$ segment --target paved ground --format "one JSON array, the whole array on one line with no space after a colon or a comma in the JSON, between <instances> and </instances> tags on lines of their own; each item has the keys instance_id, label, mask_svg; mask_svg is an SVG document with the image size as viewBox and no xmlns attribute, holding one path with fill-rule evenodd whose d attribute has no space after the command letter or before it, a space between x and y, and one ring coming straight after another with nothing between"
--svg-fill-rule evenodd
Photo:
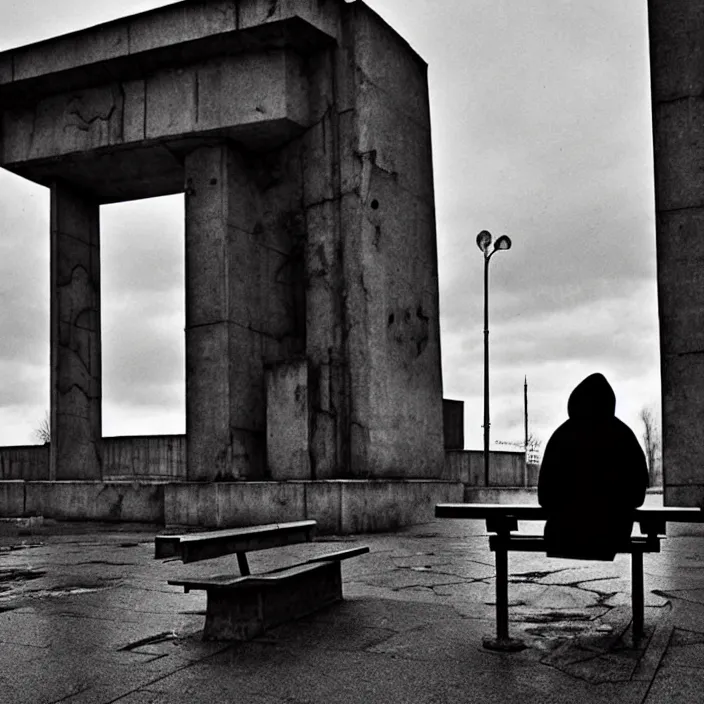
<instances>
[{"instance_id":1,"label":"paved ground","mask_svg":"<svg viewBox=\"0 0 704 704\"><path fill-rule=\"evenodd\" d=\"M347 562L343 568L346 602L242 644L206 643L199 639L206 599L202 593L184 594L166 584L167 578L237 568L234 558L190 565L152 560L155 528L54 524L28 536L0 535L0 702L7 704L87 703L168 704L236 702L259 704L399 703L430 704L473 702L610 702L702 702L704 689L704 534L700 528L683 526L672 532L660 555L646 555L646 639L636 648L631 643L629 557L619 555L614 563L584 563L513 553L510 560L511 631L530 646L520 653L500 654L484 650L480 640L494 631L493 554L489 552L482 521L437 521L391 534L364 536L253 554L252 571L353 543L369 544L371 553Z\"/></svg>"}]
</instances>

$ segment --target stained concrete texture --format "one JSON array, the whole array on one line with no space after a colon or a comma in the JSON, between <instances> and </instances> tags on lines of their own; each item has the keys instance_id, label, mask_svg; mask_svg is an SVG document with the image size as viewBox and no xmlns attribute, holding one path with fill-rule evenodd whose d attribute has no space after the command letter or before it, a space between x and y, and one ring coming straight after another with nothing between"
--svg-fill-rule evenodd
<instances>
[{"instance_id":1,"label":"stained concrete texture","mask_svg":"<svg viewBox=\"0 0 704 704\"><path fill-rule=\"evenodd\" d=\"M550 559L534 554L510 555L510 631L529 646L521 653L503 654L483 650L481 641L494 630L494 564L482 521L437 521L390 534L326 538L314 543L255 553L250 559L253 573L354 544L368 544L372 552L343 563L345 601L296 622L288 623L246 643L204 643L200 638L206 600L202 593L185 594L167 584L168 578L237 571L234 557L185 565L177 561L156 562L152 557L155 528L134 524L118 528L104 524L50 523L0 536L0 702L11 704L85 703L160 704L239 702L262 704L505 702L699 702L704 681L704 544L699 536L672 537L665 541L662 554L645 555L646 637L637 644L631 643L629 557L620 555L612 564Z\"/></svg>"}]
</instances>

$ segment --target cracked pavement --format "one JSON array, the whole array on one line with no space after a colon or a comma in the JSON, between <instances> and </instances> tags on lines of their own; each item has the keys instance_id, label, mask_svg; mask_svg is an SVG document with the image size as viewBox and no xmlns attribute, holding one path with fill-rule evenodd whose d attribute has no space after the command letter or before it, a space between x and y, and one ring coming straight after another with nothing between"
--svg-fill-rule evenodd
<instances>
[{"instance_id":1,"label":"cracked pavement","mask_svg":"<svg viewBox=\"0 0 704 704\"><path fill-rule=\"evenodd\" d=\"M238 571L235 556L191 564L153 560L153 538L158 529L151 526L50 523L28 535L0 535L0 701L4 704L108 704L252 702L256 704L504 702L699 702L704 688L704 530L689 525L672 528L660 554L645 555L646 635L636 646L630 640L630 558L620 554L613 563L558 560L531 553L510 553L510 631L529 645L523 652L507 654L483 650L482 638L494 632L494 563L482 521L439 520L387 534L321 539L314 543L249 554L253 573L358 543L369 545L371 552L343 563L345 601L301 620L280 626L247 643L205 643L200 638L205 606L204 592L184 593L166 583L169 578Z\"/></svg>"}]
</instances>

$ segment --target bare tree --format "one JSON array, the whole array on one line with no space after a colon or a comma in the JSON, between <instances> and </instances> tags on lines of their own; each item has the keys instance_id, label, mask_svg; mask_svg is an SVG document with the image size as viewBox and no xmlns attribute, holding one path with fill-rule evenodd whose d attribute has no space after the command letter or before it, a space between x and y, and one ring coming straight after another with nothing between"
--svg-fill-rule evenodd
<instances>
[{"instance_id":1,"label":"bare tree","mask_svg":"<svg viewBox=\"0 0 704 704\"><path fill-rule=\"evenodd\" d=\"M639 417L643 425L642 432L642 437L649 477L649 482L651 486L660 485L660 470L661 434L660 427L655 415L650 408L643 407L640 412Z\"/></svg>"},{"instance_id":2,"label":"bare tree","mask_svg":"<svg viewBox=\"0 0 704 704\"><path fill-rule=\"evenodd\" d=\"M528 464L538 464L539 460L542 443L541 439L536 436L533 432L529 432L527 444L525 448Z\"/></svg>"},{"instance_id":3,"label":"bare tree","mask_svg":"<svg viewBox=\"0 0 704 704\"><path fill-rule=\"evenodd\" d=\"M49 443L51 439L51 434L49 413L46 412L38 427L34 431L34 437L43 444Z\"/></svg>"},{"instance_id":4,"label":"bare tree","mask_svg":"<svg viewBox=\"0 0 704 704\"><path fill-rule=\"evenodd\" d=\"M522 451L526 452L528 462L537 464L542 442L533 432L529 432L527 447L524 441L504 441L498 440L494 441L495 445L500 445L514 448L518 451Z\"/></svg>"}]
</instances>

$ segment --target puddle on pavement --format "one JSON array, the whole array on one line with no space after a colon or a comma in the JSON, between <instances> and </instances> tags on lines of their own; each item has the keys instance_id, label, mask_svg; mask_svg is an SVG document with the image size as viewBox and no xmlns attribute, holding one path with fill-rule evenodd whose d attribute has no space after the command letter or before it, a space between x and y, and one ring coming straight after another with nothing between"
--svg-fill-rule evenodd
<instances>
[{"instance_id":1,"label":"puddle on pavement","mask_svg":"<svg viewBox=\"0 0 704 704\"><path fill-rule=\"evenodd\" d=\"M43 590L32 591L29 595L33 598L54 597L59 597L97 592L108 587L98 586L65 586L63 587L54 587Z\"/></svg>"},{"instance_id":2,"label":"puddle on pavement","mask_svg":"<svg viewBox=\"0 0 704 704\"><path fill-rule=\"evenodd\" d=\"M613 636L614 630L613 626L595 620L595 614L584 611L549 610L522 614L515 614L514 619L527 625L523 629L524 633L538 638L549 649L559 642L568 641L585 637L609 638Z\"/></svg>"},{"instance_id":3,"label":"puddle on pavement","mask_svg":"<svg viewBox=\"0 0 704 704\"><path fill-rule=\"evenodd\" d=\"M0 546L0 554L23 550L41 547L44 543L38 542L34 543L25 543L13 545L5 546Z\"/></svg>"},{"instance_id":4,"label":"puddle on pavement","mask_svg":"<svg viewBox=\"0 0 704 704\"><path fill-rule=\"evenodd\" d=\"M594 615L587 612L579 612L553 610L542 612L519 615L516 619L527 623L552 624L558 622L570 622L579 621L577 622L593 621Z\"/></svg>"},{"instance_id":5,"label":"puddle on pavement","mask_svg":"<svg viewBox=\"0 0 704 704\"><path fill-rule=\"evenodd\" d=\"M36 569L11 568L7 569L0 569L0 592L9 590L19 582L27 581L39 578L45 575L45 571Z\"/></svg>"},{"instance_id":6,"label":"puddle on pavement","mask_svg":"<svg viewBox=\"0 0 704 704\"><path fill-rule=\"evenodd\" d=\"M0 598L5 603L0 603L0 613L13 610L17 605L11 602L24 583L42 577L46 572L42 570L17 568L11 568L7 569L0 569Z\"/></svg>"}]
</instances>

